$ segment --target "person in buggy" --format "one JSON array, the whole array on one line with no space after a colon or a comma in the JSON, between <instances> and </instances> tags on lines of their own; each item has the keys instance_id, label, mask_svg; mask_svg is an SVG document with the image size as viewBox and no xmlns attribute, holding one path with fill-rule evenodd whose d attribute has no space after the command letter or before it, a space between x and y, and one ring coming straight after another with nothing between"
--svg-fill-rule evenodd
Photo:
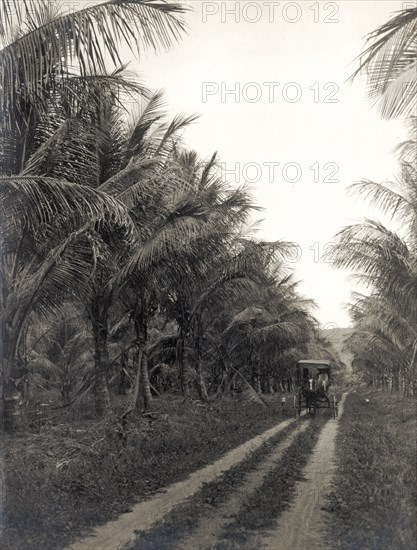
<instances>
[{"instance_id":1,"label":"person in buggy","mask_svg":"<svg viewBox=\"0 0 417 550\"><path fill-rule=\"evenodd\" d=\"M329 376L327 372L322 370L318 371L317 383L317 387L324 391L326 394L329 384Z\"/></svg>"}]
</instances>

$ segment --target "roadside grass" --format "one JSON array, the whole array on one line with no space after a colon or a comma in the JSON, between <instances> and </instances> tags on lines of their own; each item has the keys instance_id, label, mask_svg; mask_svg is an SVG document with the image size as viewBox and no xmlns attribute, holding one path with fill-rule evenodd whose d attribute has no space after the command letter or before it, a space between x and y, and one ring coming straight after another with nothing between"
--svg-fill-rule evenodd
<instances>
[{"instance_id":1,"label":"roadside grass","mask_svg":"<svg viewBox=\"0 0 417 550\"><path fill-rule=\"evenodd\" d=\"M90 528L105 522L130 509L133 504L150 496L165 486L184 478L193 471L216 460L226 452L285 419L291 414L292 410L282 411L280 394L267 399L267 407L225 397L205 405L197 401L168 396L156 401L150 416L130 416L125 426L115 415L113 418L67 422L57 419L34 430L3 437L0 457L2 465L2 506L0 533L1 546L9 550L58 549L66 546Z\"/></svg>"},{"instance_id":2,"label":"roadside grass","mask_svg":"<svg viewBox=\"0 0 417 550\"><path fill-rule=\"evenodd\" d=\"M319 417L304 420L310 423L310 427L296 437L291 446L286 450L274 469L269 473L254 493L246 500L232 523L227 526L224 536L225 541L218 548L233 548L246 547L252 535L275 525L277 520L282 513L289 508L294 497L296 483L303 480L302 471L309 461L312 452L318 440L321 431L325 424L331 417L330 411L323 411Z\"/></svg>"},{"instance_id":3,"label":"roadside grass","mask_svg":"<svg viewBox=\"0 0 417 550\"><path fill-rule=\"evenodd\" d=\"M145 532L138 532L139 538L130 548L130 550L138 550L146 548L146 550L170 550L183 540L190 531L197 527L200 521L211 509L224 503L230 497L230 492L243 482L246 475L257 468L259 463L272 451L275 446L288 437L291 432L298 426L295 422L263 444L257 449L251 453L241 462L224 473L213 481L208 483L204 483L201 490L182 504L174 508L173 511L151 529Z\"/></svg>"},{"instance_id":4,"label":"roadside grass","mask_svg":"<svg viewBox=\"0 0 417 550\"><path fill-rule=\"evenodd\" d=\"M360 394L348 394L336 441L337 468L330 498L332 512L329 527L329 534L334 542L332 547L347 550L414 550L417 546L416 520L417 504L417 490L416 467L417 448L416 444L417 426L416 401L412 398L405 398L398 394L392 393L369 392ZM369 405L364 399L369 398Z\"/></svg>"}]
</instances>

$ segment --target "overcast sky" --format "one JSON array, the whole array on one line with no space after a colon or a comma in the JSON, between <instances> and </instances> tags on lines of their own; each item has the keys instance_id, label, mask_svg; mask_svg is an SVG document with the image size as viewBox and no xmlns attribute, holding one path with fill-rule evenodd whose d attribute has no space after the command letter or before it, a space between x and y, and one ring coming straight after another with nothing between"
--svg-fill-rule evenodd
<instances>
[{"instance_id":1,"label":"overcast sky","mask_svg":"<svg viewBox=\"0 0 417 550\"><path fill-rule=\"evenodd\" d=\"M353 286L346 274L335 270L320 257L324 249L330 247L338 230L367 216L379 215L360 199L348 198L346 186L364 177L378 181L392 179L397 170L397 163L393 148L407 136L402 121L382 121L359 80L352 85L344 83L357 66L354 60L363 47L365 35L386 21L406 3L400 1L276 2L241 2L222 2L188 1L193 10L185 16L190 32L171 52L147 56L131 65L150 88L165 88L169 112L198 113L201 118L185 133L185 143L206 157L218 150L229 181L239 183L250 181L256 203L265 210L256 216L263 219L258 235L265 240L291 239L300 245L299 253L292 263L303 293L318 303L316 315L323 326L348 326L349 320L345 306Z\"/></svg>"}]
</instances>

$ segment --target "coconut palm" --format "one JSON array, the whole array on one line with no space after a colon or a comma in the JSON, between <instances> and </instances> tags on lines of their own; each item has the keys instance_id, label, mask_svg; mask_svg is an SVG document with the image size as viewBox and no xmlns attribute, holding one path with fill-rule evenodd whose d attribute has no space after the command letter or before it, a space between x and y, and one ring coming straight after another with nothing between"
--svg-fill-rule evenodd
<instances>
[{"instance_id":1,"label":"coconut palm","mask_svg":"<svg viewBox=\"0 0 417 550\"><path fill-rule=\"evenodd\" d=\"M28 382L28 388L31 392L33 387L47 387L55 389L60 393L64 405L72 404L77 388L91 370L93 345L91 335L88 329L87 320L80 315L75 308L68 304L68 316L63 317L59 314L49 317L47 321L34 324L31 331L31 336L27 341L27 364L28 374L31 378Z\"/></svg>"},{"instance_id":2,"label":"coconut palm","mask_svg":"<svg viewBox=\"0 0 417 550\"><path fill-rule=\"evenodd\" d=\"M356 277L370 289L370 296L355 302L353 309L353 318L357 324L358 331L367 333L373 342L373 350L379 341L385 349L388 343L392 354L386 357L391 361L393 352L397 351L397 362L407 381L405 390L411 394L415 377L417 340L414 328L417 324L417 258L414 240L410 243L378 222L368 221L367 222L346 228L339 233L339 243L334 251L335 266L353 269L357 272Z\"/></svg>"},{"instance_id":3,"label":"coconut palm","mask_svg":"<svg viewBox=\"0 0 417 550\"><path fill-rule=\"evenodd\" d=\"M113 155L118 166L118 171L101 184L99 189L123 202L135 224L137 238L134 247L122 258L115 255L96 285L95 297L90 308L90 317L94 326L100 327L101 339L98 343L102 351L97 356L97 371L108 371L107 334L108 312L117 288L123 288L123 300L133 321L136 333L137 359L137 379L136 388L141 387L145 408L149 405L151 398L147 367L146 343L149 312L154 308L152 287L148 288L148 281L154 279L160 263L175 243L185 242L187 235L196 231L195 218L200 215L201 207L193 198L188 196L183 184L167 162L174 141L178 139L178 134L185 126L193 121L195 117L177 116L170 122L166 122L166 115L163 109L163 94L157 91L145 105L135 120L125 127L113 142L117 147L109 147L105 162L109 162L109 154ZM110 402L107 396L96 409L101 415ZM134 404L138 405L140 394L136 390ZM113 129L116 124L110 124L108 128Z\"/></svg>"},{"instance_id":4,"label":"coconut palm","mask_svg":"<svg viewBox=\"0 0 417 550\"><path fill-rule=\"evenodd\" d=\"M390 301L387 297L375 295L368 296L358 296L351 310L352 317L355 322L355 331L347 341L347 345L353 350L355 355L354 366L359 371L371 376L372 380L376 377L384 382L386 376L392 379L394 388L401 388L408 392L412 391L414 365L415 361L415 349L417 333L409 311L400 310L397 303Z\"/></svg>"},{"instance_id":5,"label":"coconut palm","mask_svg":"<svg viewBox=\"0 0 417 550\"><path fill-rule=\"evenodd\" d=\"M251 384L259 394L263 389L271 387L271 377L279 378L279 372L274 368L284 352L296 346L301 351L312 338L312 322L306 309L308 305L288 287L286 281L282 281L280 287L270 288L263 301L254 306L250 306L237 313L223 335L228 338L232 337L231 343L237 350L240 356L243 342L247 345L246 361L250 371Z\"/></svg>"},{"instance_id":6,"label":"coconut palm","mask_svg":"<svg viewBox=\"0 0 417 550\"><path fill-rule=\"evenodd\" d=\"M188 251L179 249L171 257L171 263L185 266L182 270L177 272L165 301L165 308L175 319L178 325L178 336L176 346L176 360L180 386L183 393L188 392L188 384L186 380L186 373L189 368L189 352L193 332L196 337L196 345L199 350L201 339L201 315L212 293L206 291L212 287L213 292L229 280L226 269L236 235L236 228L247 219L249 212L254 208L250 197L246 189L232 189L221 180L217 167L217 158L215 154L208 162L201 161L195 152L178 151L174 157L181 178L185 181L191 195L199 202L201 213L204 219L199 231L192 240L193 249ZM202 383L200 385L200 394L205 394ZM202 382L201 371L198 380ZM197 357L197 365L201 358Z\"/></svg>"},{"instance_id":7,"label":"coconut palm","mask_svg":"<svg viewBox=\"0 0 417 550\"><path fill-rule=\"evenodd\" d=\"M43 132L51 134L27 161L24 173L45 174L69 178L76 182L82 181L93 187L99 185L101 190L123 201L136 223L137 237L140 241L145 238L144 232L149 234L148 220L144 213L147 209L155 218L155 207L167 191L162 182L168 183L168 178L161 175L162 164L175 134L194 119L191 117L175 117L171 124L161 122L163 99L160 92L153 95L147 104L137 122L128 129L123 119L123 108L118 93L120 88L141 92L124 79L121 71L109 76L91 76L80 85L78 81L69 95L66 81L65 102L61 96L58 103L54 105L54 121L47 126L40 125ZM108 314L113 298L114 289L107 284L126 254L117 234L106 233L106 260L95 273L92 297L88 310L94 334L95 347L96 409L98 414L102 414L111 406L106 380L109 368L109 358L107 346L108 334ZM79 130L78 134L73 133L74 128ZM77 93L80 86L82 93Z\"/></svg>"},{"instance_id":8,"label":"coconut palm","mask_svg":"<svg viewBox=\"0 0 417 550\"><path fill-rule=\"evenodd\" d=\"M134 232L134 227L125 208L121 203L105 194L87 187L49 178L29 177L0 178L0 204L2 224L1 245L1 301L3 357L2 373L3 381L4 422L8 429L14 429L20 423L23 361L21 354L26 329L34 314L46 317L52 312L65 310L66 301L88 296L91 290L91 277L103 258L104 245L99 231L113 232L128 243Z\"/></svg>"}]
</instances>

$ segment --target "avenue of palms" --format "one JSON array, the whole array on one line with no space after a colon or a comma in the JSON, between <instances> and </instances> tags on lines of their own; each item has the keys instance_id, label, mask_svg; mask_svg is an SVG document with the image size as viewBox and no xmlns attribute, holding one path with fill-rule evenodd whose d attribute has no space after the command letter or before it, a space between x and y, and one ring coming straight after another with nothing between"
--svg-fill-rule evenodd
<instances>
[{"instance_id":1,"label":"avenue of palms","mask_svg":"<svg viewBox=\"0 0 417 550\"><path fill-rule=\"evenodd\" d=\"M204 547L223 548L287 547L287 534L308 548L367 548L380 542L406 550L415 535L413 516L415 404L417 373L417 71L417 7L404 7L368 36L350 81L363 80L377 118L401 121L409 134L397 147L398 173L389 181L347 181L347 192L372 208L373 215L344 227L342 205L319 201L308 204L298 187L296 205L288 205L290 191L273 206L274 223L281 233L262 239L263 190L230 183L215 141L205 155L189 141L200 113L172 113L168 94L140 78L132 69L147 55L162 55L186 37L189 7L176 0L95 0L69 7L60 0L0 0L0 387L1 479L0 539L10 550L72 548L158 548ZM288 216L296 206L295 221L308 238L320 234L321 222L334 234L327 208L336 210L338 233L322 249L332 253L315 258L343 272L352 291L347 308L352 325L332 334L316 318L333 296L330 281L309 274L328 293L320 304L302 292L302 263L293 263L304 242L292 242ZM255 158L257 138L268 126L249 116L237 146L246 140ZM296 148L301 149L297 124L285 129L277 103L272 106L284 134L297 130ZM214 140L224 131L232 142L235 129L215 123ZM336 3L319 4L315 17ZM267 60L276 67L281 51ZM309 227L310 213L318 227Z\"/></svg>"}]
</instances>

